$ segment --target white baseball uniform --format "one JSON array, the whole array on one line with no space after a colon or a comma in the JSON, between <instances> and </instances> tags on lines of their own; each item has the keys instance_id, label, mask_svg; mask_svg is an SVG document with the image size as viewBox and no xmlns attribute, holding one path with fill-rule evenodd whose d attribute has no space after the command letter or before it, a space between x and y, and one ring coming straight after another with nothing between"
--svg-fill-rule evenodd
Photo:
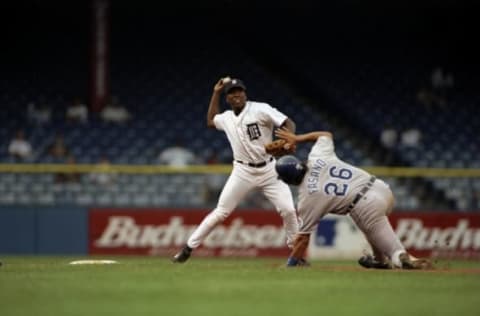
<instances>
[{"instance_id":1,"label":"white baseball uniform","mask_svg":"<svg viewBox=\"0 0 480 316\"><path fill-rule=\"evenodd\" d=\"M291 246L295 235L298 230L298 220L295 209L292 194L287 184L278 179L275 169L275 159L265 152L264 145L272 141L272 135L274 127L280 127L288 117L266 103L247 101L241 113L237 116L231 109L215 116L213 121L217 129L225 132L233 152L233 169L220 195L218 203L215 209L209 213L188 240L187 245L192 248L198 247L215 226L227 218L247 193L254 189L260 189L263 193L272 203L283 219L287 237L287 245Z\"/></svg>"},{"instance_id":2,"label":"white baseball uniform","mask_svg":"<svg viewBox=\"0 0 480 316\"><path fill-rule=\"evenodd\" d=\"M308 170L299 188L298 212L303 224L299 229L299 233L311 233L316 227L320 219L328 213L332 213L344 215L349 214L357 225L363 232L372 247L390 258L395 254L405 250L399 239L395 234L386 216L392 211L394 200L393 195L389 187L384 181L377 179L366 171L351 165L339 159L336 155L332 138L327 136L321 136L316 141L308 157Z\"/></svg>"}]
</instances>

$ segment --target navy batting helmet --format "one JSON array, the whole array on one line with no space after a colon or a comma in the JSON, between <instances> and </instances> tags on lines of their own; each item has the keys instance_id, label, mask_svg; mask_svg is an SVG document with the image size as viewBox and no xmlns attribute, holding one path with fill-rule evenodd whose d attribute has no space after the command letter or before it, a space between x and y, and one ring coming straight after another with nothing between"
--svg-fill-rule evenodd
<instances>
[{"instance_id":1,"label":"navy batting helmet","mask_svg":"<svg viewBox=\"0 0 480 316\"><path fill-rule=\"evenodd\" d=\"M275 166L276 171L278 174L280 179L288 184L299 185L302 181L305 174L307 170L307 166L296 157L292 155L285 155L278 159Z\"/></svg>"}]
</instances>

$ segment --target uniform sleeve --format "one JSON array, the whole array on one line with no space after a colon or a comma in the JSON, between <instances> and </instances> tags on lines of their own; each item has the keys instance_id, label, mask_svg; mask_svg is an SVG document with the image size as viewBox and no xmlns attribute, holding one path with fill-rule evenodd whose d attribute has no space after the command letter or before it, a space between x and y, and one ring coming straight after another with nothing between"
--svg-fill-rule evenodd
<instances>
[{"instance_id":1,"label":"uniform sleeve","mask_svg":"<svg viewBox=\"0 0 480 316\"><path fill-rule=\"evenodd\" d=\"M311 153L316 156L327 158L333 155L335 155L334 143L332 138L327 136L320 136L312 148Z\"/></svg>"},{"instance_id":2,"label":"uniform sleeve","mask_svg":"<svg viewBox=\"0 0 480 316\"><path fill-rule=\"evenodd\" d=\"M213 121L215 125L216 129L223 131L224 129L225 115L225 111L224 113L215 115L213 119Z\"/></svg>"},{"instance_id":3,"label":"uniform sleeve","mask_svg":"<svg viewBox=\"0 0 480 316\"><path fill-rule=\"evenodd\" d=\"M260 109L264 116L270 120L273 121L274 125L278 127L281 126L288 117L284 114L275 108L266 103L261 103L260 105Z\"/></svg>"}]
</instances>

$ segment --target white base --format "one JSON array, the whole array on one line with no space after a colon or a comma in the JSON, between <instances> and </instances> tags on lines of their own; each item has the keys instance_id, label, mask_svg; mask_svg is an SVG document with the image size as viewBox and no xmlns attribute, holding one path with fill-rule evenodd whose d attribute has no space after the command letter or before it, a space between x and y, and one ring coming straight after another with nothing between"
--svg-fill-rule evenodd
<instances>
[{"instance_id":1,"label":"white base","mask_svg":"<svg viewBox=\"0 0 480 316\"><path fill-rule=\"evenodd\" d=\"M98 265L98 264L102 265L107 264L116 264L119 262L112 260L76 260L78 261L73 261L68 264L73 265L79 265L94 264Z\"/></svg>"}]
</instances>

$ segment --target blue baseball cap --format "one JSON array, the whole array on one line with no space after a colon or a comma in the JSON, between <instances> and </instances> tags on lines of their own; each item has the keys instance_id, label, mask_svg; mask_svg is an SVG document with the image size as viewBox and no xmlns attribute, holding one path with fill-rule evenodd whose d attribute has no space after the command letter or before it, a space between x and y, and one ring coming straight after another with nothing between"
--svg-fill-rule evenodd
<instances>
[{"instance_id":1,"label":"blue baseball cap","mask_svg":"<svg viewBox=\"0 0 480 316\"><path fill-rule=\"evenodd\" d=\"M227 95L232 89L237 88L241 88L242 90L246 90L246 87L243 82L239 79L235 79L237 78L230 80L229 82L225 84L224 89L224 91Z\"/></svg>"}]
</instances>

